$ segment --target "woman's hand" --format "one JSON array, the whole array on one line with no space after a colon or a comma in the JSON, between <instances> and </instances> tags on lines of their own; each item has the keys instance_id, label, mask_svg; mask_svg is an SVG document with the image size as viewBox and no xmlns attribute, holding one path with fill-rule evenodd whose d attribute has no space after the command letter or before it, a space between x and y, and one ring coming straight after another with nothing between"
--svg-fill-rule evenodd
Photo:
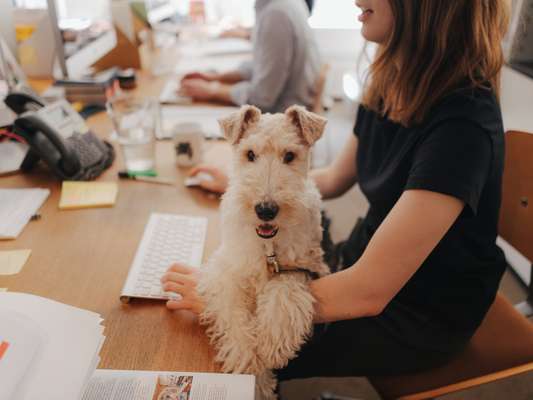
<instances>
[{"instance_id":1,"label":"woman's hand","mask_svg":"<svg viewBox=\"0 0 533 400\"><path fill-rule=\"evenodd\" d=\"M196 288L198 283L199 273L197 269L181 264L176 263L171 266L163 276L161 279L163 290L173 292L181 295L182 299L176 299L168 300L166 304L167 308L171 310L188 310L198 315L203 312L205 305L198 293Z\"/></svg>"},{"instance_id":2,"label":"woman's hand","mask_svg":"<svg viewBox=\"0 0 533 400\"><path fill-rule=\"evenodd\" d=\"M185 74L181 80L181 82L191 79L198 79L206 81L215 81L219 79L219 74L215 72L205 72L196 71Z\"/></svg>"},{"instance_id":3,"label":"woman's hand","mask_svg":"<svg viewBox=\"0 0 533 400\"><path fill-rule=\"evenodd\" d=\"M218 168L217 167L205 164L200 164L189 171L189 176L194 176L200 173L206 173L212 177L213 180L203 179L199 182L199 186L205 190L219 194L223 194L226 190L228 186L228 177L225 172Z\"/></svg>"},{"instance_id":4,"label":"woman's hand","mask_svg":"<svg viewBox=\"0 0 533 400\"><path fill-rule=\"evenodd\" d=\"M195 100L202 101L211 101L217 99L218 87L221 85L217 82L212 81L208 81L201 79L197 78L193 79L182 80L180 89L178 91L179 94L183 96L187 96L191 97Z\"/></svg>"}]
</instances>

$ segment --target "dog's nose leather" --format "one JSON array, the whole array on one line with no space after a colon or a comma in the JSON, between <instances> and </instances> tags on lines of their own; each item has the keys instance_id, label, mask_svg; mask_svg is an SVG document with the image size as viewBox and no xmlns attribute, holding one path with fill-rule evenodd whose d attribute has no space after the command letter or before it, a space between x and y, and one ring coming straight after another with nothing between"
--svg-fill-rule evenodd
<instances>
[{"instance_id":1,"label":"dog's nose leather","mask_svg":"<svg viewBox=\"0 0 533 400\"><path fill-rule=\"evenodd\" d=\"M263 220L264 221L270 221L274 219L278 213L279 212L279 208L277 204L269 202L264 202L257 204L255 207L255 211L259 219Z\"/></svg>"}]
</instances>

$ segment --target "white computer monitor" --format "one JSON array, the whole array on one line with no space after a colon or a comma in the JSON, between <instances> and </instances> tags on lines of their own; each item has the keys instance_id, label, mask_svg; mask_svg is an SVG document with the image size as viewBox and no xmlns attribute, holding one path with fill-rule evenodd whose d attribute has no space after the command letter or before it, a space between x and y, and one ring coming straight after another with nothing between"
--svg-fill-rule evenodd
<instances>
[{"instance_id":1,"label":"white computer monitor","mask_svg":"<svg viewBox=\"0 0 533 400\"><path fill-rule=\"evenodd\" d=\"M78 78L89 73L91 66L116 46L117 42L116 34L112 23L111 0L0 0L15 3L15 24L34 26L34 33L18 44L19 57L23 46L25 57L20 58L23 69L31 77ZM77 40L67 40L73 38Z\"/></svg>"},{"instance_id":2,"label":"white computer monitor","mask_svg":"<svg viewBox=\"0 0 533 400\"><path fill-rule=\"evenodd\" d=\"M13 7L12 0L0 0L0 10L3 10L0 13L0 35L8 46L12 54L16 54L16 50L15 31L13 19Z\"/></svg>"},{"instance_id":3,"label":"white computer monitor","mask_svg":"<svg viewBox=\"0 0 533 400\"><path fill-rule=\"evenodd\" d=\"M51 18L59 64L63 77L70 78L78 78L88 74L91 66L114 48L118 42L112 20L111 0L93 0L89 1L71 0L47 0L48 11Z\"/></svg>"}]
</instances>

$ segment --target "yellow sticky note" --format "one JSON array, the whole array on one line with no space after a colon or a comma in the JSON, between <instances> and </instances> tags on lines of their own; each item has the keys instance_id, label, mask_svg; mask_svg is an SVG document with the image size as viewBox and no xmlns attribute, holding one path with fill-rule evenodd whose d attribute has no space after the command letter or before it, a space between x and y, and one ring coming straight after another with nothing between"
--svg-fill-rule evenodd
<instances>
[{"instance_id":1,"label":"yellow sticky note","mask_svg":"<svg viewBox=\"0 0 533 400\"><path fill-rule=\"evenodd\" d=\"M8 289L6 288L0 288L0 292L7 292Z\"/></svg>"},{"instance_id":2,"label":"yellow sticky note","mask_svg":"<svg viewBox=\"0 0 533 400\"><path fill-rule=\"evenodd\" d=\"M63 210L84 208L107 207L112 207L115 203L118 191L118 185L114 182L84 182L64 181L62 185L62 189L59 208Z\"/></svg>"},{"instance_id":3,"label":"yellow sticky note","mask_svg":"<svg viewBox=\"0 0 533 400\"><path fill-rule=\"evenodd\" d=\"M28 259L32 251L28 249L23 250L14 250L0 251L0 275L10 275L17 274L22 268Z\"/></svg>"}]
</instances>

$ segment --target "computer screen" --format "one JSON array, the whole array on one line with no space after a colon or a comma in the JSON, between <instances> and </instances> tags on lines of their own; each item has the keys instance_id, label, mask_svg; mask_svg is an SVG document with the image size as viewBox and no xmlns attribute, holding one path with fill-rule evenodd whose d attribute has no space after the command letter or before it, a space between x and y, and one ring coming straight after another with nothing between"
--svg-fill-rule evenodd
<instances>
[{"instance_id":1,"label":"computer screen","mask_svg":"<svg viewBox=\"0 0 533 400\"><path fill-rule=\"evenodd\" d=\"M72 78L77 78L90 73L90 66L101 58L116 46L116 34L112 23L111 0L92 0L88 1L72 0L15 0L16 7L26 9L47 9L51 21L53 38L34 38L36 39L55 43L55 48L62 76ZM55 70L53 75L58 75Z\"/></svg>"}]
</instances>

